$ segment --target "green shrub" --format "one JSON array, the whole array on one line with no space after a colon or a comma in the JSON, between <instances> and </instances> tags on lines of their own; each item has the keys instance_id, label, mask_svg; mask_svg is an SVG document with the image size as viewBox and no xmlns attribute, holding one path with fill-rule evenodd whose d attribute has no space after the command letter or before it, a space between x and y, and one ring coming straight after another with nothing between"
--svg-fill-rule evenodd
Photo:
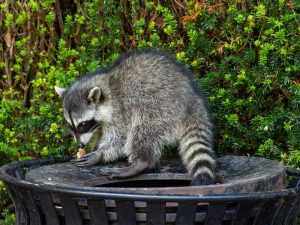
<instances>
[{"instance_id":1,"label":"green shrub","mask_svg":"<svg viewBox=\"0 0 300 225\"><path fill-rule=\"evenodd\" d=\"M100 1L80 2L70 5L64 1L36 1L32 0L28 3L4 1L0 6L1 14L0 30L4 37L1 41L0 56L1 89L0 134L0 152L5 156L1 165L9 161L42 156L69 154L74 151L74 145L65 125L59 100L53 89L54 85L66 86L78 76L97 68L106 66L126 50L135 48L154 47L173 52L179 60L185 62L194 72L196 78L208 93L217 129L216 140L216 148L219 153L254 154L280 159L280 153L285 153L287 158L299 149L299 102L300 97L299 72L300 68L299 45L299 6L294 1L280 1L276 2L262 1L258 4L253 1L224 1L217 4L213 2L199 3L193 0L185 4L171 3L158 4L152 1L145 3L133 1L128 5L114 1ZM279 153L272 154L275 146ZM298 161L292 164L298 166Z\"/></svg>"},{"instance_id":2,"label":"green shrub","mask_svg":"<svg viewBox=\"0 0 300 225\"><path fill-rule=\"evenodd\" d=\"M7 205L11 203L11 201L9 195L8 195L4 186L3 182L0 182L0 216L4 217L5 219L3 224L0 218L0 224L7 225L11 225L15 224L15 215L10 213L5 207Z\"/></svg>"},{"instance_id":3,"label":"green shrub","mask_svg":"<svg viewBox=\"0 0 300 225\"><path fill-rule=\"evenodd\" d=\"M3 222L2 220L1 223L3 225L13 225L17 224L15 222L15 218L16 220L15 214L10 213L7 209L4 209L2 213L0 214L5 218Z\"/></svg>"},{"instance_id":4,"label":"green shrub","mask_svg":"<svg viewBox=\"0 0 300 225\"><path fill-rule=\"evenodd\" d=\"M261 1L259 5L255 5L251 0L246 7L241 3L228 4L227 12L213 15L205 13L197 18L194 26L201 27L205 35L200 36L197 40L199 44L206 43L203 47L203 52L200 52L199 57L206 53L203 61L207 61L207 64L203 64L205 75L199 78L200 82L206 87L210 94L210 99L212 103L214 116L217 126L217 145L219 152L226 153L231 152L237 154L253 154L273 158L280 159L281 153L285 153L290 158L300 147L299 137L300 133L299 115L300 97L299 73L300 69L299 52L299 35L300 27L298 22L300 17L296 3L291 1L282 1L276 2ZM292 165L299 167L300 160L294 160ZM191 60L195 59L194 55Z\"/></svg>"},{"instance_id":5,"label":"green shrub","mask_svg":"<svg viewBox=\"0 0 300 225\"><path fill-rule=\"evenodd\" d=\"M60 101L54 92L53 85L66 86L78 76L97 68L106 66L127 50L137 48L153 47L172 52L181 61L194 71L195 77L204 88L212 105L212 111L216 126L216 151L221 154L256 155L280 160L286 165L300 167L299 149L300 145L300 85L299 81L300 63L300 12L299 5L296 0L260 1L197 1L180 2L176 1L162 1L160 5L153 1L130 1L126 3L122 1L51 1L47 0L13 1L4 0L0 5L0 52L0 143L1 165L10 161L45 156L69 154L74 153L76 148L64 122Z\"/></svg>"}]
</instances>

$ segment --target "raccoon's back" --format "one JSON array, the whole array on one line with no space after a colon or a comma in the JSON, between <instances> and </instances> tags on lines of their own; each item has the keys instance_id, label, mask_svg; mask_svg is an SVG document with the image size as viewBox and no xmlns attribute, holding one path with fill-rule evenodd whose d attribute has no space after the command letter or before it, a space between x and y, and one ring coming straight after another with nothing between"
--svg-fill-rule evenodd
<instances>
[{"instance_id":1,"label":"raccoon's back","mask_svg":"<svg viewBox=\"0 0 300 225\"><path fill-rule=\"evenodd\" d=\"M151 50L145 51L137 51L126 54L119 59L111 66L110 81L110 86L113 93L121 98L125 96L133 101L131 102L147 101L151 102L155 100L156 103L163 99L163 101L170 101L174 104L181 102L182 103L195 98L201 98L200 90L193 85L191 72L185 68L183 64L179 63L176 59L169 55L164 53L161 53Z\"/></svg>"}]
</instances>

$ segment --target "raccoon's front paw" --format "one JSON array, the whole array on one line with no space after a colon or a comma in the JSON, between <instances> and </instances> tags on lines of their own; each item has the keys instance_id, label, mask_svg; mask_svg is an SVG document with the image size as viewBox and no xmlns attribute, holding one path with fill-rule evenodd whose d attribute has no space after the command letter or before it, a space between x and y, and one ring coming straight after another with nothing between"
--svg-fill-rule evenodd
<instances>
[{"instance_id":1,"label":"raccoon's front paw","mask_svg":"<svg viewBox=\"0 0 300 225\"><path fill-rule=\"evenodd\" d=\"M148 166L148 164L147 162L143 162L139 160L136 160L136 161L129 165L121 168L119 167L120 168L113 167L115 168L106 168L101 171L101 175L102 174L106 176L110 179L115 178L124 178L134 176L140 173L145 170Z\"/></svg>"},{"instance_id":2,"label":"raccoon's front paw","mask_svg":"<svg viewBox=\"0 0 300 225\"><path fill-rule=\"evenodd\" d=\"M115 168L107 168L101 169L100 173L105 176L109 179L118 178L120 177L120 173L121 175L124 171L124 169L123 168L119 168L113 167Z\"/></svg>"},{"instance_id":3,"label":"raccoon's front paw","mask_svg":"<svg viewBox=\"0 0 300 225\"><path fill-rule=\"evenodd\" d=\"M92 166L98 163L101 159L101 154L96 151L94 152L92 152L85 155L79 159L77 159L73 160L73 163L77 166L83 167L87 167Z\"/></svg>"}]
</instances>

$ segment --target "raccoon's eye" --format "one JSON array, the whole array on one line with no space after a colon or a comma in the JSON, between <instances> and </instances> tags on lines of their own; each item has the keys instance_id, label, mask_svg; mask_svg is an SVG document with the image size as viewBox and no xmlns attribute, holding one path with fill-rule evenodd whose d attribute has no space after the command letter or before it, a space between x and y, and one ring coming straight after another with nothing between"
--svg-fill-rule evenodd
<instances>
[{"instance_id":1,"label":"raccoon's eye","mask_svg":"<svg viewBox=\"0 0 300 225\"><path fill-rule=\"evenodd\" d=\"M96 128L98 127L98 123L94 120L88 120L90 121L81 122L77 127L77 132L81 133L85 133L90 132Z\"/></svg>"}]
</instances>

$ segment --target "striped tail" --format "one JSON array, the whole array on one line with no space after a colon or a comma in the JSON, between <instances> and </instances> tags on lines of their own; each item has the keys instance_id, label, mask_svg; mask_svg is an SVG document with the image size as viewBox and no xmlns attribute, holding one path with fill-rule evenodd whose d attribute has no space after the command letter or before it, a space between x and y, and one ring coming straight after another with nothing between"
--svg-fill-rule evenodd
<instances>
[{"instance_id":1,"label":"striped tail","mask_svg":"<svg viewBox=\"0 0 300 225\"><path fill-rule=\"evenodd\" d=\"M192 185L207 185L215 183L215 170L216 166L215 157L213 150L213 138L212 125L206 125L202 124L201 126L196 126L194 125L187 128L183 133L180 143L180 154L185 165L188 171L192 178Z\"/></svg>"}]
</instances>

